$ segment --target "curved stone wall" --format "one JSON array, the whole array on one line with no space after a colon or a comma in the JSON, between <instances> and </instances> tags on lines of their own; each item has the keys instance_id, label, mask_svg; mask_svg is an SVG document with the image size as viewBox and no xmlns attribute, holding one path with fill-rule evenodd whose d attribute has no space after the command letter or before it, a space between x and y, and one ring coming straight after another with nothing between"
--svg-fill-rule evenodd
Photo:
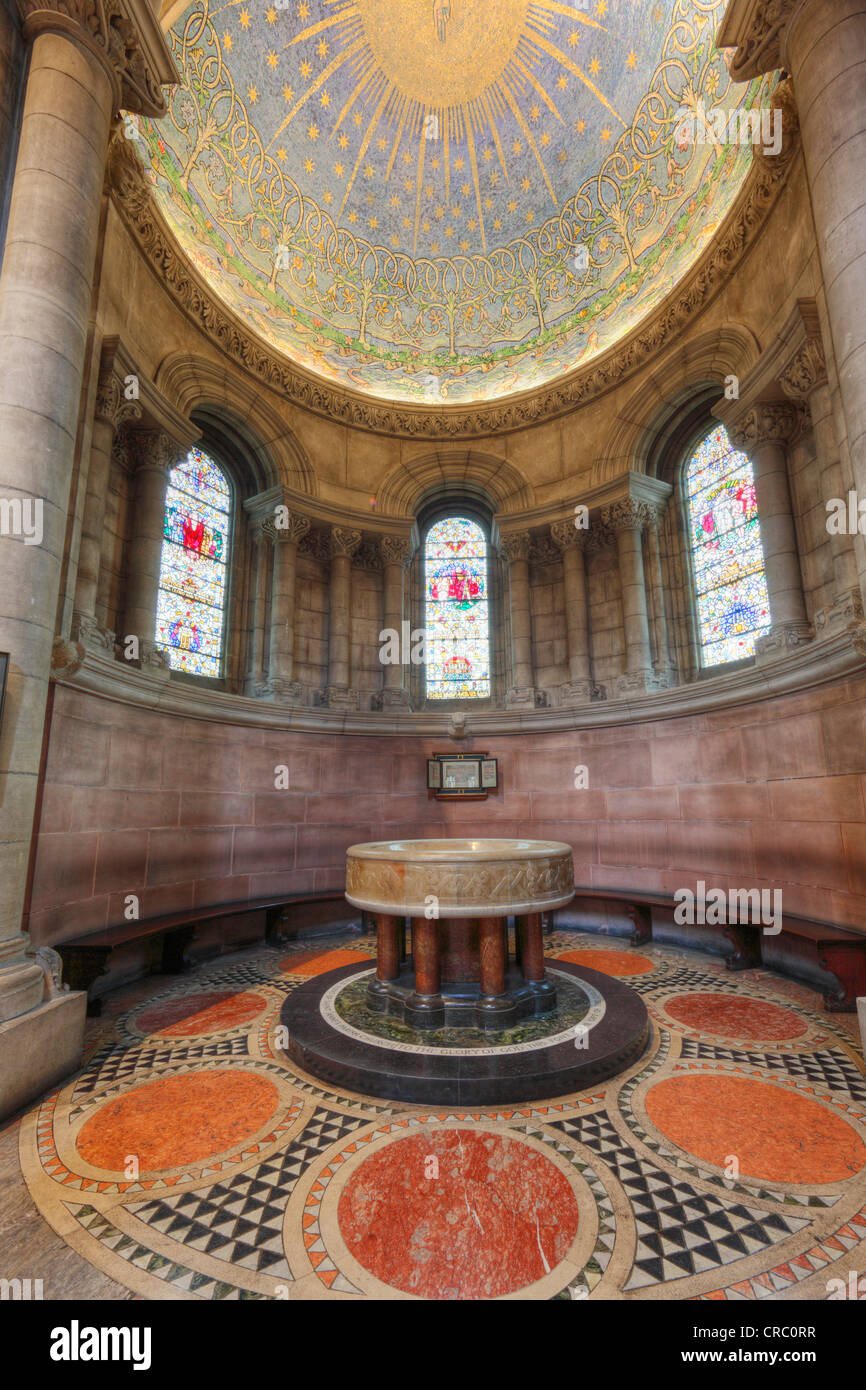
<instances>
[{"instance_id":1,"label":"curved stone wall","mask_svg":"<svg viewBox=\"0 0 866 1390\"><path fill-rule=\"evenodd\" d=\"M576 883L667 891L690 886L783 888L785 908L866 930L866 678L861 673L808 691L677 717L532 734L529 719L520 734L491 734L458 746L482 748L499 759L501 791L482 803L438 803L425 791L425 756L454 746L446 736L318 733L209 721L123 703L63 684L56 685L33 883L30 923L34 944L51 943L122 920L124 896L137 894L142 918L177 908L267 894L343 887L348 844L400 836L515 835L564 840L573 846ZM288 768L288 789L273 788L278 767ZM575 788L575 768L586 771L586 789Z\"/></svg>"}]
</instances>

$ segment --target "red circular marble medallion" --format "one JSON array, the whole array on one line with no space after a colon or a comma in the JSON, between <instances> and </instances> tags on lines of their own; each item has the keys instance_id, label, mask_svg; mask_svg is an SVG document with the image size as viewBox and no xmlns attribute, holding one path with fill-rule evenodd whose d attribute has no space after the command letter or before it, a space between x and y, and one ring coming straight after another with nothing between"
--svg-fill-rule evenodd
<instances>
[{"instance_id":1,"label":"red circular marble medallion","mask_svg":"<svg viewBox=\"0 0 866 1390\"><path fill-rule=\"evenodd\" d=\"M125 1170L131 1155L136 1157L140 1173L177 1167L206 1159L242 1144L271 1121L280 1104L279 1092L271 1080L247 1071L223 1070L189 1074L148 1083L107 1102L81 1127L76 1146L82 1159L93 1166L115 1172Z\"/></svg>"},{"instance_id":2,"label":"red circular marble medallion","mask_svg":"<svg viewBox=\"0 0 866 1390\"><path fill-rule=\"evenodd\" d=\"M563 961L584 966L608 975L618 977L641 974L652 970L655 964L649 957L633 952L599 949L588 949L568 952L557 957Z\"/></svg>"},{"instance_id":3,"label":"red circular marble medallion","mask_svg":"<svg viewBox=\"0 0 866 1390\"><path fill-rule=\"evenodd\" d=\"M144 1034L159 1034L171 1037L185 1037L229 1030L251 1021L267 1009L267 1001L257 993L226 990L191 994L157 1003L141 1012L135 1020L135 1027Z\"/></svg>"},{"instance_id":4,"label":"red circular marble medallion","mask_svg":"<svg viewBox=\"0 0 866 1390\"><path fill-rule=\"evenodd\" d=\"M808 1030L808 1023L793 1011L782 1006L748 997L696 992L677 996L664 1002L664 1009L673 1019L696 1031L714 1034L722 1037L747 1041L777 1041L802 1037Z\"/></svg>"},{"instance_id":5,"label":"red circular marble medallion","mask_svg":"<svg viewBox=\"0 0 866 1390\"><path fill-rule=\"evenodd\" d=\"M866 1162L866 1146L846 1121L807 1096L758 1080L716 1074L679 1076L660 1081L647 1094L646 1107L650 1120L665 1137L688 1152L724 1169L735 1156L740 1174L765 1181L797 1184L838 1182L859 1173Z\"/></svg>"},{"instance_id":6,"label":"red circular marble medallion","mask_svg":"<svg viewBox=\"0 0 866 1390\"><path fill-rule=\"evenodd\" d=\"M427 1299L486 1300L521 1289L546 1275L567 1255L578 1227L578 1204L569 1182L557 1166L531 1146L494 1133L460 1129L449 1129L398 1140L369 1157L350 1178L339 1199L338 1222L347 1247L360 1264L385 1284Z\"/></svg>"}]
</instances>

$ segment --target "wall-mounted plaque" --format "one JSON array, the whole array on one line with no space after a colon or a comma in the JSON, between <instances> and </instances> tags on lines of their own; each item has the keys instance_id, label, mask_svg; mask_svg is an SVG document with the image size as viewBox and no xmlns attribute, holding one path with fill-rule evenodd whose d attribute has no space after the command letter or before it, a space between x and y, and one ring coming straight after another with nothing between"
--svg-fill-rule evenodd
<instances>
[{"instance_id":1,"label":"wall-mounted plaque","mask_svg":"<svg viewBox=\"0 0 866 1390\"><path fill-rule=\"evenodd\" d=\"M469 754L434 754L427 762L427 788L438 799L486 799L490 791L498 791L498 771L497 760L489 758L485 752Z\"/></svg>"},{"instance_id":2,"label":"wall-mounted plaque","mask_svg":"<svg viewBox=\"0 0 866 1390\"><path fill-rule=\"evenodd\" d=\"M481 771L481 787L485 789L496 789L498 786L498 767L496 759L483 758L480 763Z\"/></svg>"}]
</instances>

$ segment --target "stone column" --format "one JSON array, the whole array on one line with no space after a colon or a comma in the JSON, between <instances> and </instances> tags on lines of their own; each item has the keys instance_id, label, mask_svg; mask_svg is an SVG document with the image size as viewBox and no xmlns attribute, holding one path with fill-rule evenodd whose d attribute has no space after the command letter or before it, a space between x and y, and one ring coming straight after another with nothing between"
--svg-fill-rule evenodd
<instances>
[{"instance_id":1,"label":"stone column","mask_svg":"<svg viewBox=\"0 0 866 1390\"><path fill-rule=\"evenodd\" d=\"M719 41L737 48L731 60L731 78L740 82L781 67L790 72L796 104L839 383L839 389L858 499L866 499L866 314L866 224L863 217L863 170L866 139L866 29L862 0L774 0L772 16L765 13L767 7L734 0L725 16ZM866 599L866 538L858 534L853 539L862 596Z\"/></svg>"},{"instance_id":2,"label":"stone column","mask_svg":"<svg viewBox=\"0 0 866 1390\"><path fill-rule=\"evenodd\" d=\"M80 542L73 619L73 636L85 646L113 654L115 635L103 627L96 619L97 599L103 540L106 495L108 491L112 453L116 432L122 424L140 418L142 409L136 400L127 400L124 391L124 382L113 365L102 371L99 384L92 435L85 504Z\"/></svg>"},{"instance_id":3,"label":"stone column","mask_svg":"<svg viewBox=\"0 0 866 1390\"><path fill-rule=\"evenodd\" d=\"M560 702L566 704L585 702L593 698L597 692L592 679L589 645L589 630L585 554L589 530L576 528L571 518L552 523L550 531L553 542L562 553L569 676L569 682L559 688Z\"/></svg>"},{"instance_id":4,"label":"stone column","mask_svg":"<svg viewBox=\"0 0 866 1390\"><path fill-rule=\"evenodd\" d=\"M444 1007L440 991L441 971L438 921L421 917L412 917L413 958L415 981L415 989L405 1004L405 1020L417 1027L439 1027L444 1021Z\"/></svg>"},{"instance_id":5,"label":"stone column","mask_svg":"<svg viewBox=\"0 0 866 1390\"><path fill-rule=\"evenodd\" d=\"M671 668L665 596L664 576L661 556L660 527L661 516L658 509L654 508L647 534L647 565L654 620L655 664L657 671L670 678Z\"/></svg>"},{"instance_id":6,"label":"stone column","mask_svg":"<svg viewBox=\"0 0 866 1390\"><path fill-rule=\"evenodd\" d=\"M263 668L264 652L265 616L267 593L267 566L270 552L261 521L250 521L251 578L251 596L249 608L249 649L248 666L245 681L246 690L250 694L259 694L264 683Z\"/></svg>"},{"instance_id":7,"label":"stone column","mask_svg":"<svg viewBox=\"0 0 866 1390\"><path fill-rule=\"evenodd\" d=\"M626 650L624 671L617 681L617 691L622 694L645 693L665 687L667 680L653 669L642 544L642 533L652 521L653 511L648 504L629 498L623 498L607 507L602 514L602 524L616 536L622 596L623 626Z\"/></svg>"},{"instance_id":8,"label":"stone column","mask_svg":"<svg viewBox=\"0 0 866 1390\"><path fill-rule=\"evenodd\" d=\"M23 4L23 38L31 45L0 287L0 494L8 516L0 534L0 648L10 654L0 747L0 982L0 1026L21 1018L23 1023L0 1037L0 1110L13 1109L48 1085L70 1065L62 1022L31 1038L25 1017L43 1002L44 972L26 955L30 940L21 930L51 662L94 272L107 145L113 112L121 107L158 116L165 111L158 82L172 79L173 69L150 7L131 4L125 18L97 3L82 8L79 26L76 7ZM12 1075L25 1050L29 1053L23 1081ZM153 40L142 48L139 21Z\"/></svg>"},{"instance_id":9,"label":"stone column","mask_svg":"<svg viewBox=\"0 0 866 1390\"><path fill-rule=\"evenodd\" d=\"M263 529L273 545L273 573L271 603L269 673L268 682L261 693L278 697L301 698L301 687L293 680L296 576L298 545L310 528L310 522L307 518L288 511L285 516L280 516L280 525L269 519L263 523Z\"/></svg>"},{"instance_id":10,"label":"stone column","mask_svg":"<svg viewBox=\"0 0 866 1390\"><path fill-rule=\"evenodd\" d=\"M813 631L807 619L789 485L785 444L794 437L802 422L802 413L790 405L768 403L755 406L737 423L729 437L734 447L746 453L752 462L770 608L771 631L756 642L756 655L763 658L779 655L810 640Z\"/></svg>"},{"instance_id":11,"label":"stone column","mask_svg":"<svg viewBox=\"0 0 866 1390\"><path fill-rule=\"evenodd\" d=\"M326 698L328 706L359 709L359 693L350 688L351 588L351 559L361 543L361 532L341 527L332 527L330 534L330 555L329 654L328 683Z\"/></svg>"},{"instance_id":12,"label":"stone column","mask_svg":"<svg viewBox=\"0 0 866 1390\"><path fill-rule=\"evenodd\" d=\"M168 655L155 642L158 591L165 523L166 493L171 470L186 457L187 449L161 430L149 430L135 433L133 446L137 463L134 480L134 499L132 508L133 532L127 551L127 578L123 633L117 636L122 641L132 635L137 635L142 667L168 670Z\"/></svg>"},{"instance_id":13,"label":"stone column","mask_svg":"<svg viewBox=\"0 0 866 1390\"><path fill-rule=\"evenodd\" d=\"M836 434L832 401L818 322L815 314L814 334L807 337L779 378L780 384L789 400L806 402L810 414L821 481L821 497L825 504L834 499L847 499L848 492ZM833 599L830 605L817 612L813 618L817 635L828 635L862 621L864 614L852 540L848 534L831 535L828 540L831 551L831 578Z\"/></svg>"},{"instance_id":14,"label":"stone column","mask_svg":"<svg viewBox=\"0 0 866 1390\"><path fill-rule=\"evenodd\" d=\"M409 538L386 536L380 538L379 548L383 566L383 628L397 632L403 654L404 620L403 589L405 572L411 553L411 543ZM404 687L405 670L402 664L387 663L384 667L384 687L376 703L381 708L411 709L410 691ZM411 620L409 620L409 635L411 639Z\"/></svg>"},{"instance_id":15,"label":"stone column","mask_svg":"<svg viewBox=\"0 0 866 1390\"><path fill-rule=\"evenodd\" d=\"M506 694L506 708L535 708L538 700L533 677L529 572L530 536L528 532L517 532L502 537L502 549L508 565L508 582L511 624L512 660L512 685Z\"/></svg>"}]
</instances>

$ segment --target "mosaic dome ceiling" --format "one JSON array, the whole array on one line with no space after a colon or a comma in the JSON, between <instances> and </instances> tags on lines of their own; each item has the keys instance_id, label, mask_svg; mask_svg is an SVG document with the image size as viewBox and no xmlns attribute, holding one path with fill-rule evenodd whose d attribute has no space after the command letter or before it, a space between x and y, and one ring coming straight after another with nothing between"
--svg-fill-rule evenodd
<instances>
[{"instance_id":1,"label":"mosaic dome ceiling","mask_svg":"<svg viewBox=\"0 0 866 1390\"><path fill-rule=\"evenodd\" d=\"M182 79L164 120L139 122L135 132L161 209L182 247L214 291L272 346L323 378L389 400L460 403L494 399L550 381L608 349L638 324L694 263L730 207L753 158L748 147L720 142L710 127L699 141L683 138L682 113L767 101L766 87L733 85L714 37L726 0L263 0L203 0L170 9L169 43Z\"/></svg>"}]
</instances>

